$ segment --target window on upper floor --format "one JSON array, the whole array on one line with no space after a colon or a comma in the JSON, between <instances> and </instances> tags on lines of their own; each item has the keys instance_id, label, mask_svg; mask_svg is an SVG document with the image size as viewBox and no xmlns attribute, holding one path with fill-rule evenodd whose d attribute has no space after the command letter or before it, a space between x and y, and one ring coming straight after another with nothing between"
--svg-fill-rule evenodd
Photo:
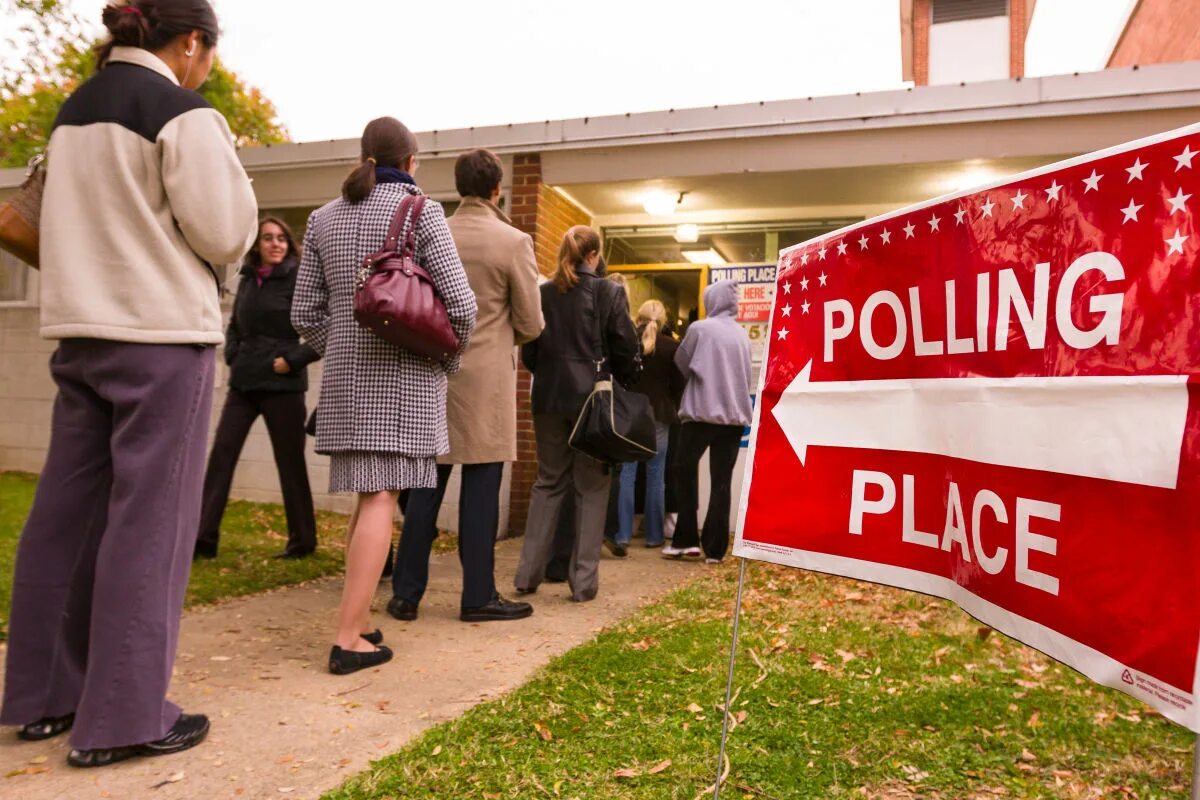
<instances>
[{"instance_id":1,"label":"window on upper floor","mask_svg":"<svg viewBox=\"0 0 1200 800\"><path fill-rule=\"evenodd\" d=\"M1007 79L1010 71L1010 24L1008 0L933 0L929 42L929 81L931 85Z\"/></svg>"}]
</instances>

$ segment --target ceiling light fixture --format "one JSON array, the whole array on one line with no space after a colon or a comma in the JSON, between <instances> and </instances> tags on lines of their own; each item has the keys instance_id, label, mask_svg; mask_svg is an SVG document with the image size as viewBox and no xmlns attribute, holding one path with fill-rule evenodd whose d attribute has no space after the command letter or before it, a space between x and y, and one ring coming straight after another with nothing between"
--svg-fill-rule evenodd
<instances>
[{"instance_id":1,"label":"ceiling light fixture","mask_svg":"<svg viewBox=\"0 0 1200 800\"><path fill-rule=\"evenodd\" d=\"M642 205L647 214L658 216L670 216L674 214L685 193L675 193L659 190L647 192L642 198Z\"/></svg>"},{"instance_id":2,"label":"ceiling light fixture","mask_svg":"<svg viewBox=\"0 0 1200 800\"><path fill-rule=\"evenodd\" d=\"M685 250L681 252L685 259L694 264L713 266L719 266L724 265L728 262L712 247L702 250Z\"/></svg>"},{"instance_id":3,"label":"ceiling light fixture","mask_svg":"<svg viewBox=\"0 0 1200 800\"><path fill-rule=\"evenodd\" d=\"M699 238L699 229L697 224L680 224L675 228L674 238L677 243L696 243Z\"/></svg>"}]
</instances>

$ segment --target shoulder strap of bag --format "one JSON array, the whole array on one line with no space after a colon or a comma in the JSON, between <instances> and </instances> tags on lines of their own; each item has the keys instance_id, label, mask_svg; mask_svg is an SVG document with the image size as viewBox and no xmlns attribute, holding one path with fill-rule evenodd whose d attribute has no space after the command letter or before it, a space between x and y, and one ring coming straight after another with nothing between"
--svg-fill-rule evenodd
<instances>
[{"instance_id":1,"label":"shoulder strap of bag","mask_svg":"<svg viewBox=\"0 0 1200 800\"><path fill-rule=\"evenodd\" d=\"M389 229L384 249L388 251L397 251L400 238L409 219L413 219L408 228L401 254L411 257L415 256L415 234L426 199L425 195L416 195L406 194L398 206Z\"/></svg>"},{"instance_id":2,"label":"shoulder strap of bag","mask_svg":"<svg viewBox=\"0 0 1200 800\"><path fill-rule=\"evenodd\" d=\"M604 367L607 357L604 346L603 325L601 303L602 297L599 284L602 279L598 278L594 281L589 282L593 301L593 307L594 315L592 343L593 357L596 374L599 375L604 372Z\"/></svg>"}]
</instances>

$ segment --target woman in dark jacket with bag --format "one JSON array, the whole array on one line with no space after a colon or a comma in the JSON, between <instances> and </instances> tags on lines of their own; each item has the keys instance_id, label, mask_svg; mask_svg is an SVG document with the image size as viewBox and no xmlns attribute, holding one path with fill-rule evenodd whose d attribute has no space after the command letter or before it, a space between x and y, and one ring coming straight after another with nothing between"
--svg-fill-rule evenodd
<instances>
[{"instance_id":1,"label":"woman in dark jacket with bag","mask_svg":"<svg viewBox=\"0 0 1200 800\"><path fill-rule=\"evenodd\" d=\"M226 337L224 356L229 369L229 387L205 476L201 522L194 554L199 558L215 558L218 550L221 521L226 507L235 468L250 429L259 415L264 416L279 474L288 527L288 544L276 558L298 559L313 554L317 544L314 508L305 459L305 392L308 386L306 366L320 358L314 349L301 342L289 319L300 254L290 227L275 216L261 219L257 242L246 255Z\"/></svg>"},{"instance_id":2,"label":"woman in dark jacket with bag","mask_svg":"<svg viewBox=\"0 0 1200 800\"><path fill-rule=\"evenodd\" d=\"M546 325L540 337L522 349L523 362L533 375L532 406L538 458L538 476L532 491L527 526L514 587L522 594L534 593L542 580L552 552L556 524L567 493L573 491L577 533L568 576L573 601L592 601L598 592L598 567L611 479L610 466L574 451L569 445L570 434L593 387L597 371L594 341L597 323L601 326L608 371L624 386L637 380L639 346L623 288L596 275L601 246L600 235L588 226L575 226L567 232L560 247L558 268L552 280L541 287L541 302Z\"/></svg>"}]
</instances>

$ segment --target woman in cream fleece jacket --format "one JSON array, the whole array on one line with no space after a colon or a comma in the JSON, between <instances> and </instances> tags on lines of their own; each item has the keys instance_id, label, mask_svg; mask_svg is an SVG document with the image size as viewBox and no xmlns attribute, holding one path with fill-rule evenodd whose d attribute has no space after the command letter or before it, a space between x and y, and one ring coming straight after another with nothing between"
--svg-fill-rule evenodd
<instances>
[{"instance_id":1,"label":"woman in cream fleece jacket","mask_svg":"<svg viewBox=\"0 0 1200 800\"><path fill-rule=\"evenodd\" d=\"M18 725L23 739L44 739L72 730L69 764L81 767L101 766L135 756L173 753L199 743L209 730L206 716L184 713L166 699L177 645L179 620L199 518L201 482L214 372L214 346L223 341L218 284L213 267L237 260L256 235L256 202L224 119L194 92L210 70L218 32L217 18L207 0L131 0L105 7L102 18L113 39L100 50L100 71L67 100L53 126L41 227L41 305L43 337L60 340L50 368L58 387L48 456L18 549L1 723Z\"/></svg>"}]
</instances>

